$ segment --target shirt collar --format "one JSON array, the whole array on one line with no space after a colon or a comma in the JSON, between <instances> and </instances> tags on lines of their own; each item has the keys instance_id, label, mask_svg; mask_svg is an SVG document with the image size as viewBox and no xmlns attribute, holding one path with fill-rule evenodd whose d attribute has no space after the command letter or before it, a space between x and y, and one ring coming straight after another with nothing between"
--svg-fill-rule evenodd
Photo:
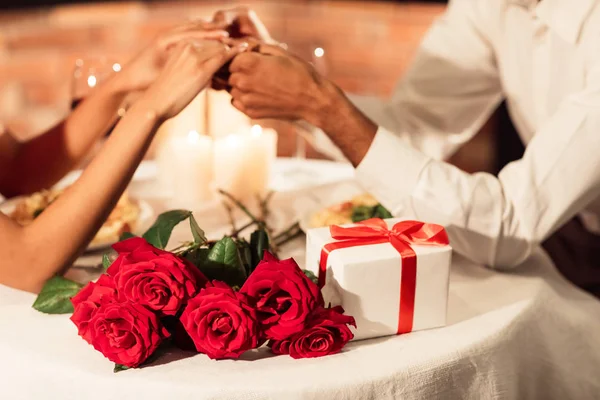
<instances>
[{"instance_id":1,"label":"shirt collar","mask_svg":"<svg viewBox=\"0 0 600 400\"><path fill-rule=\"evenodd\" d=\"M531 9L534 14L539 18L564 39L570 43L576 43L586 20L593 8L596 4L597 0L508 0L509 4L521 6Z\"/></svg>"}]
</instances>

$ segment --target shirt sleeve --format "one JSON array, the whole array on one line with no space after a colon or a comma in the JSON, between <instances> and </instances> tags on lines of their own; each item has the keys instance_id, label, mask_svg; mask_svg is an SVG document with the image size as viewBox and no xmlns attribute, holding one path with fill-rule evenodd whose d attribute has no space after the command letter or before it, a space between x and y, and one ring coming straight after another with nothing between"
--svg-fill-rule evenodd
<instances>
[{"instance_id":1,"label":"shirt sleeve","mask_svg":"<svg viewBox=\"0 0 600 400\"><path fill-rule=\"evenodd\" d=\"M486 173L468 174L448 164L434 159L411 147L384 128L380 128L366 156L357 169L357 177L360 183L396 215L410 216L421 220L439 223L447 227L453 248L474 261L497 267L513 267L525 260L536 246L592 201L600 195L600 90L600 64L590 72L586 89L565 99L555 114L541 126L528 146L522 159L509 164L500 173L498 178Z\"/></svg>"},{"instance_id":2,"label":"shirt sleeve","mask_svg":"<svg viewBox=\"0 0 600 400\"><path fill-rule=\"evenodd\" d=\"M494 24L499 18L492 15L502 12L493 7L488 0L453 0L444 14L432 26L424 38L407 72L399 82L390 98L382 99L365 96L348 95L349 99L370 119L414 148L438 160L446 159L475 135L498 106L503 97L501 84L491 41L494 35ZM340 159L340 153L322 132L316 132L314 141L316 146L336 159ZM485 26L486 35L482 34L480 26Z\"/></svg>"}]
</instances>

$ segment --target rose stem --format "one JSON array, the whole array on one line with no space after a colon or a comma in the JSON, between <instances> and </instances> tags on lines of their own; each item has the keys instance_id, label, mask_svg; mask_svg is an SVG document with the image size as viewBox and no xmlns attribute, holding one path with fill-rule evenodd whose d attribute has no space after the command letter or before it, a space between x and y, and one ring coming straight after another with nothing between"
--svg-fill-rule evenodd
<instances>
[{"instance_id":1,"label":"rose stem","mask_svg":"<svg viewBox=\"0 0 600 400\"><path fill-rule=\"evenodd\" d=\"M230 200L248 216L254 223L258 224L261 228L265 228L265 223L254 216L239 200L235 199L232 195L221 189L219 189L219 193L226 197Z\"/></svg>"},{"instance_id":2,"label":"rose stem","mask_svg":"<svg viewBox=\"0 0 600 400\"><path fill-rule=\"evenodd\" d=\"M261 219L264 223L264 228L270 238L275 234L266 222L268 217L270 216L270 212L269 205L272 198L275 192L271 191L265 196L264 200L258 197L261 211Z\"/></svg>"},{"instance_id":3,"label":"rose stem","mask_svg":"<svg viewBox=\"0 0 600 400\"><path fill-rule=\"evenodd\" d=\"M298 230L300 231L296 231L294 234L287 237L282 240L278 241L277 244L278 246L282 246L287 243L298 237L302 235L302 231Z\"/></svg>"},{"instance_id":4,"label":"rose stem","mask_svg":"<svg viewBox=\"0 0 600 400\"><path fill-rule=\"evenodd\" d=\"M233 232L231 236L237 238L238 235L245 230L252 226L256 224L256 222L252 221L249 222Z\"/></svg>"},{"instance_id":5,"label":"rose stem","mask_svg":"<svg viewBox=\"0 0 600 400\"><path fill-rule=\"evenodd\" d=\"M226 210L228 215L229 221L231 225L232 229L232 233L231 236L235 238L237 238L235 222L235 220L233 216L233 211L231 206L226 202L222 202L222 203Z\"/></svg>"},{"instance_id":6,"label":"rose stem","mask_svg":"<svg viewBox=\"0 0 600 400\"><path fill-rule=\"evenodd\" d=\"M175 253L180 250L186 248L184 247L189 247L194 243L190 242L184 242L179 246L171 250L170 251L170 252Z\"/></svg>"},{"instance_id":7,"label":"rose stem","mask_svg":"<svg viewBox=\"0 0 600 400\"><path fill-rule=\"evenodd\" d=\"M279 246L298 236L301 232L300 227L298 221L273 238L274 243Z\"/></svg>"}]
</instances>

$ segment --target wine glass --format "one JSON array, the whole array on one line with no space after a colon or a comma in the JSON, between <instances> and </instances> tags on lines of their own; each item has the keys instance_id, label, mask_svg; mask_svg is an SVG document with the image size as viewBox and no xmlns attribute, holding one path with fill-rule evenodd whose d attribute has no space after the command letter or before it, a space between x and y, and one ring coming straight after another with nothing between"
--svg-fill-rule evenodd
<instances>
[{"instance_id":1,"label":"wine glass","mask_svg":"<svg viewBox=\"0 0 600 400\"><path fill-rule=\"evenodd\" d=\"M287 171L286 178L293 180L299 188L309 186L314 182L314 177L312 172L303 168L304 162L307 158L307 144L311 142L313 138L312 130L315 129L304 121L295 121L293 125L296 137L295 151L294 152L295 167ZM325 51L322 45L318 43L313 43L310 47L310 62L319 74L327 77L327 62L325 58Z\"/></svg>"},{"instance_id":2,"label":"wine glass","mask_svg":"<svg viewBox=\"0 0 600 400\"><path fill-rule=\"evenodd\" d=\"M103 56L95 57L78 58L75 63L71 80L71 110L74 110L92 91L96 87L103 82L114 73L118 73L121 69L120 63ZM100 149L102 144L103 140L99 140L84 159L82 164L86 165ZM108 136L113 130L122 114L123 110L119 109L119 113L115 115L113 120L108 127L104 136Z\"/></svg>"},{"instance_id":3,"label":"wine glass","mask_svg":"<svg viewBox=\"0 0 600 400\"><path fill-rule=\"evenodd\" d=\"M103 56L93 57L80 58L75 61L75 66L73 72L71 84L71 109L74 109L83 99L89 95L92 90L111 75L120 71L121 67L120 63Z\"/></svg>"}]
</instances>

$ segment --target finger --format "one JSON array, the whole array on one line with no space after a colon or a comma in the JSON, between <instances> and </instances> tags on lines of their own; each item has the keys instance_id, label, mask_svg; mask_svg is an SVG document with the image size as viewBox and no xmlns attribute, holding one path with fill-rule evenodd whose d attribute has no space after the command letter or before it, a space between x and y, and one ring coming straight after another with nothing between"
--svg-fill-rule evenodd
<instances>
[{"instance_id":1,"label":"finger","mask_svg":"<svg viewBox=\"0 0 600 400\"><path fill-rule=\"evenodd\" d=\"M247 71L253 69L257 65L260 60L260 54L251 52L244 52L234 59L230 68L230 72L235 73L233 72L238 72Z\"/></svg>"},{"instance_id":2,"label":"finger","mask_svg":"<svg viewBox=\"0 0 600 400\"><path fill-rule=\"evenodd\" d=\"M203 61L213 56L217 53L231 48L227 45L219 41L203 40L194 40L190 39L184 41L191 44L201 60Z\"/></svg>"},{"instance_id":3,"label":"finger","mask_svg":"<svg viewBox=\"0 0 600 400\"><path fill-rule=\"evenodd\" d=\"M168 50L172 46L176 43L183 40L220 40L228 37L228 33L225 31L203 31L197 30L191 31L178 32L170 35L160 40L160 46Z\"/></svg>"},{"instance_id":4,"label":"finger","mask_svg":"<svg viewBox=\"0 0 600 400\"><path fill-rule=\"evenodd\" d=\"M239 101L246 109L265 110L274 110L278 107L273 101L271 97L256 93L252 92L242 92L234 88L230 92L232 97ZM284 112L284 110L280 110L278 111Z\"/></svg>"},{"instance_id":5,"label":"finger","mask_svg":"<svg viewBox=\"0 0 600 400\"><path fill-rule=\"evenodd\" d=\"M213 17L211 22L217 24L225 24L227 25L231 23L232 15L232 11L230 10L218 10L213 16Z\"/></svg>"},{"instance_id":6,"label":"finger","mask_svg":"<svg viewBox=\"0 0 600 400\"><path fill-rule=\"evenodd\" d=\"M226 30L229 24L226 20L222 20L218 21L212 20L213 21L208 21L203 23L202 25L203 29L210 30Z\"/></svg>"},{"instance_id":7,"label":"finger","mask_svg":"<svg viewBox=\"0 0 600 400\"><path fill-rule=\"evenodd\" d=\"M165 58L164 66L161 75L163 75L168 71L172 70L182 57L184 57L184 53L188 52L189 55L193 51L190 43L186 42L180 42L173 46Z\"/></svg>"},{"instance_id":8,"label":"finger","mask_svg":"<svg viewBox=\"0 0 600 400\"><path fill-rule=\"evenodd\" d=\"M277 45L261 44L259 50L258 48L259 53L264 54L280 56L287 56L290 54L280 46Z\"/></svg>"},{"instance_id":9,"label":"finger","mask_svg":"<svg viewBox=\"0 0 600 400\"><path fill-rule=\"evenodd\" d=\"M233 98L231 102L232 106L237 109L243 113L246 113L246 109L243 104L238 100L234 98Z\"/></svg>"},{"instance_id":10,"label":"finger","mask_svg":"<svg viewBox=\"0 0 600 400\"><path fill-rule=\"evenodd\" d=\"M235 38L227 37L229 38L224 38L220 41L231 46L239 45L243 44L247 47L248 51L253 51L256 49L258 49L261 43L259 40L252 38Z\"/></svg>"},{"instance_id":11,"label":"finger","mask_svg":"<svg viewBox=\"0 0 600 400\"><path fill-rule=\"evenodd\" d=\"M225 80L215 77L214 76L211 85L212 89L219 91L222 90L228 91L231 89L227 82Z\"/></svg>"},{"instance_id":12,"label":"finger","mask_svg":"<svg viewBox=\"0 0 600 400\"><path fill-rule=\"evenodd\" d=\"M240 51L240 47L227 48L221 52L209 58L204 62L203 67L206 71L210 71L211 75L215 73L218 70L225 64L234 58Z\"/></svg>"},{"instance_id":13,"label":"finger","mask_svg":"<svg viewBox=\"0 0 600 400\"><path fill-rule=\"evenodd\" d=\"M250 118L255 120L260 119L269 119L292 120L296 120L299 118L297 116L293 115L288 112L272 108L251 108L241 102L241 106L244 110L239 109Z\"/></svg>"},{"instance_id":14,"label":"finger","mask_svg":"<svg viewBox=\"0 0 600 400\"><path fill-rule=\"evenodd\" d=\"M232 73L228 81L228 83L231 87L236 89L242 92L246 92L251 91L253 86L251 80L249 76L242 73L236 72L238 73ZM234 60L233 62L235 62L235 58ZM231 65L230 70L231 72Z\"/></svg>"},{"instance_id":15,"label":"finger","mask_svg":"<svg viewBox=\"0 0 600 400\"><path fill-rule=\"evenodd\" d=\"M243 92L237 88L233 87L232 88L230 91L230 95L233 96L231 97L238 100L245 104L243 100L243 96L245 92Z\"/></svg>"},{"instance_id":16,"label":"finger","mask_svg":"<svg viewBox=\"0 0 600 400\"><path fill-rule=\"evenodd\" d=\"M219 40L230 37L226 30L189 30L173 35L171 40L194 39L215 40Z\"/></svg>"}]
</instances>

